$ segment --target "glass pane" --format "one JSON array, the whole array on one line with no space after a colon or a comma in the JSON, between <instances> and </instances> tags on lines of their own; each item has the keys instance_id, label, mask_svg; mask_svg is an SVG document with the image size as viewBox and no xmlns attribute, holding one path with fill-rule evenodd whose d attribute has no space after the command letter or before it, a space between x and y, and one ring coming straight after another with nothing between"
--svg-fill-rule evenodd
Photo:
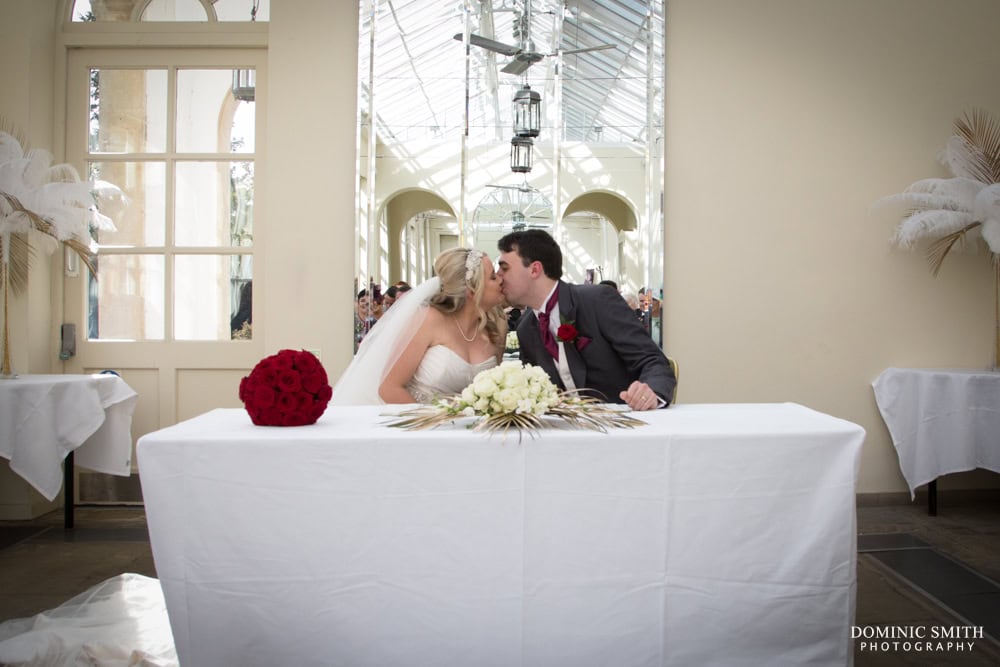
<instances>
[{"instance_id":1,"label":"glass pane","mask_svg":"<svg viewBox=\"0 0 1000 667\"><path fill-rule=\"evenodd\" d=\"M96 241L103 246L132 247L163 246L165 242L165 162L93 162L90 169L91 178L109 182L121 188L127 198L124 202L107 200L100 203L100 212L111 218L116 230L96 230L93 235Z\"/></svg>"},{"instance_id":2,"label":"glass pane","mask_svg":"<svg viewBox=\"0 0 1000 667\"><path fill-rule=\"evenodd\" d=\"M254 18L251 13L255 0L216 0L214 7L217 17L219 21L248 21L252 20L261 21L269 21L269 0L260 0Z\"/></svg>"},{"instance_id":3,"label":"glass pane","mask_svg":"<svg viewBox=\"0 0 1000 667\"><path fill-rule=\"evenodd\" d=\"M98 21L103 22L127 22L131 20L132 8L132 3L111 2L103 1L91 2L91 0L75 0L71 21L78 22Z\"/></svg>"},{"instance_id":4,"label":"glass pane","mask_svg":"<svg viewBox=\"0 0 1000 667\"><path fill-rule=\"evenodd\" d=\"M92 21L96 18L93 13L90 2L90 0L76 0L72 12L72 22L81 22Z\"/></svg>"},{"instance_id":5,"label":"glass pane","mask_svg":"<svg viewBox=\"0 0 1000 667\"><path fill-rule=\"evenodd\" d=\"M90 21L112 21L127 22L131 20L132 2L118 3L98 2L96 9L92 9L91 0L76 0L72 16L73 22ZM149 21L193 20L205 21L205 13L199 8L193 8L194 0L186 0L185 7L180 10L174 10L165 2L153 2L160 7L152 7L143 14L142 20ZM250 21L254 0L215 0L214 8L219 21ZM255 18L258 21L269 21L269 0L260 0ZM195 16L197 18L169 18L171 12Z\"/></svg>"},{"instance_id":6,"label":"glass pane","mask_svg":"<svg viewBox=\"0 0 1000 667\"><path fill-rule=\"evenodd\" d=\"M163 102L166 98L167 86L166 70L121 69L95 68L90 70L90 151L97 153L163 152L166 145L166 109Z\"/></svg>"},{"instance_id":7,"label":"glass pane","mask_svg":"<svg viewBox=\"0 0 1000 667\"><path fill-rule=\"evenodd\" d=\"M180 246L210 247L215 246L251 246L253 235L253 162L178 162L176 169L175 226L175 243Z\"/></svg>"},{"instance_id":8,"label":"glass pane","mask_svg":"<svg viewBox=\"0 0 1000 667\"><path fill-rule=\"evenodd\" d=\"M164 257L155 255L101 255L96 258L97 279L91 276L89 284L87 333L90 340L162 340L164 336Z\"/></svg>"},{"instance_id":9,"label":"glass pane","mask_svg":"<svg viewBox=\"0 0 1000 667\"><path fill-rule=\"evenodd\" d=\"M206 21L207 17L204 8L198 0L152 0L142 14L141 21Z\"/></svg>"},{"instance_id":10,"label":"glass pane","mask_svg":"<svg viewBox=\"0 0 1000 667\"><path fill-rule=\"evenodd\" d=\"M177 151L183 153L209 153L252 152L254 148L255 105L253 101L254 87L246 85L246 76L238 86L234 72L253 72L253 70L199 70L180 70L177 75Z\"/></svg>"},{"instance_id":11,"label":"glass pane","mask_svg":"<svg viewBox=\"0 0 1000 667\"><path fill-rule=\"evenodd\" d=\"M174 337L178 340L230 340L239 336L234 334L231 326L236 325L249 336L249 330L243 330L243 323L251 321L249 312L239 313L240 300L243 296L245 288L252 280L252 263L249 255L239 259L226 255L178 255L175 261L174 284ZM241 319L245 313L246 319L237 322L238 314Z\"/></svg>"}]
</instances>

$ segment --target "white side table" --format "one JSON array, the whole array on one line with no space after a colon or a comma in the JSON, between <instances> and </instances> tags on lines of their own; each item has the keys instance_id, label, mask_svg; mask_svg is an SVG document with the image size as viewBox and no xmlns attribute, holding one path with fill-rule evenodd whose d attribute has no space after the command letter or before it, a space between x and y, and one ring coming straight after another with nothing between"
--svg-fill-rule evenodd
<instances>
[{"instance_id":1,"label":"white side table","mask_svg":"<svg viewBox=\"0 0 1000 667\"><path fill-rule=\"evenodd\" d=\"M917 486L928 484L928 506L930 515L936 514L936 479L942 475L982 468L1000 472L1000 372L968 370L888 368L879 375L872 384L879 409L887 426L898 454L901 471L914 498Z\"/></svg>"},{"instance_id":2,"label":"white side table","mask_svg":"<svg viewBox=\"0 0 1000 667\"><path fill-rule=\"evenodd\" d=\"M65 528L73 527L73 500L72 477L74 463L93 470L119 476L127 476L131 473L132 453L131 422L138 394L116 374L91 375L22 375L14 379L0 380L0 456L8 459L12 470L26 480L48 500L53 500L65 483Z\"/></svg>"}]
</instances>

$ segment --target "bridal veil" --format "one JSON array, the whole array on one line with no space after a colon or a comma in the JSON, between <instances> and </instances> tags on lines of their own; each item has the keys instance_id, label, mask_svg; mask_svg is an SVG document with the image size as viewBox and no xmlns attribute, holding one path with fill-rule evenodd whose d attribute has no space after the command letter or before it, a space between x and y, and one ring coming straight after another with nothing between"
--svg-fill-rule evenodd
<instances>
[{"instance_id":1,"label":"bridal veil","mask_svg":"<svg viewBox=\"0 0 1000 667\"><path fill-rule=\"evenodd\" d=\"M379 388L386 375L398 359L422 323L427 311L427 300L439 291L440 283L439 278L435 276L406 293L404 297L396 301L376 323L362 341L352 362L338 380L334 388L330 405L352 405L385 404L379 395Z\"/></svg>"}]
</instances>

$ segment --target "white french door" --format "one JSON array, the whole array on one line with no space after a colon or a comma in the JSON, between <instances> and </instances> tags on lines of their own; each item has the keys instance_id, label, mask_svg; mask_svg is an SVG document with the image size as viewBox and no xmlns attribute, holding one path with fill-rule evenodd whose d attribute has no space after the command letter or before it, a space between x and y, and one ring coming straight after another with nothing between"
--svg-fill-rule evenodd
<instances>
[{"instance_id":1,"label":"white french door","mask_svg":"<svg viewBox=\"0 0 1000 667\"><path fill-rule=\"evenodd\" d=\"M64 372L80 373L114 369L140 394L133 424L133 438L214 408L239 406L237 383L262 355L262 323L251 315L260 310L262 290L251 290L265 275L258 253L262 237L260 215L264 114L262 90L266 84L264 51L249 49L71 49L67 66L66 159L87 175L120 187L126 199L101 199L99 209L114 221L115 229L97 229L92 232L99 245L93 276L84 265L66 261L61 321L75 326L76 353L64 361ZM129 492L91 493L87 480L80 479L80 501L125 500ZM97 480L97 486L121 487L112 480Z\"/></svg>"}]
</instances>

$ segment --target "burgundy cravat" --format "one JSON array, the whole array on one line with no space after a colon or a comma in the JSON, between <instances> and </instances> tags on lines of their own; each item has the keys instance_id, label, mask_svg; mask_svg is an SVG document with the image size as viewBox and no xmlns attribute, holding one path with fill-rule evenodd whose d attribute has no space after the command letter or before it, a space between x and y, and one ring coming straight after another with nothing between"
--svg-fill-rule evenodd
<instances>
[{"instance_id":1,"label":"burgundy cravat","mask_svg":"<svg viewBox=\"0 0 1000 667\"><path fill-rule=\"evenodd\" d=\"M543 312L538 314L538 319L540 330L541 339L545 348L555 359L559 358L558 346L554 338L550 328L550 313L558 301L558 288L556 288L545 305Z\"/></svg>"}]
</instances>

